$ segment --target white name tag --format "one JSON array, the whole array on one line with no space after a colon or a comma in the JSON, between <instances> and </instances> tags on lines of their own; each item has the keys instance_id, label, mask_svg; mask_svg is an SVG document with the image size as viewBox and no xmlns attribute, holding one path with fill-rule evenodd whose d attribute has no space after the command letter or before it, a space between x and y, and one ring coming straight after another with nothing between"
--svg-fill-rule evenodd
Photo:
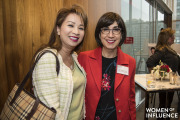
<instances>
[{"instance_id":1,"label":"white name tag","mask_svg":"<svg viewBox=\"0 0 180 120\"><path fill-rule=\"evenodd\" d=\"M117 66L117 73L124 74L125 75L129 75L129 68L124 66L118 65Z\"/></svg>"}]
</instances>

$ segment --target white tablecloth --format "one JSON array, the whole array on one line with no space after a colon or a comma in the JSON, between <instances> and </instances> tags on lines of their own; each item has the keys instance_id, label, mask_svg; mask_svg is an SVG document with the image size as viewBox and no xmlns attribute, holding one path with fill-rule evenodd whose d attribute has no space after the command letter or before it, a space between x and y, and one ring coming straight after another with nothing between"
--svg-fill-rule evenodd
<instances>
[{"instance_id":1,"label":"white tablecloth","mask_svg":"<svg viewBox=\"0 0 180 120\"><path fill-rule=\"evenodd\" d=\"M156 80L156 84L155 88L151 88L147 87L146 82L146 74L135 74L135 80L136 84L137 84L143 88L144 90L149 91L154 91L163 90L180 89L180 86L170 84L170 83L168 79L162 81L160 80Z\"/></svg>"}]
</instances>

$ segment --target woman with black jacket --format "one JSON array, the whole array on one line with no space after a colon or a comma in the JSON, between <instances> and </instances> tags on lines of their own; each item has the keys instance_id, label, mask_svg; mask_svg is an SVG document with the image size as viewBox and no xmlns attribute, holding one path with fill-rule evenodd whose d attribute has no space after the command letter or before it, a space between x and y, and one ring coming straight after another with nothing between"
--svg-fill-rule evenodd
<instances>
[{"instance_id":1,"label":"woman with black jacket","mask_svg":"<svg viewBox=\"0 0 180 120\"><path fill-rule=\"evenodd\" d=\"M159 64L160 59L163 63L164 63L168 65L172 70L174 72L178 72L179 76L180 74L180 59L177 53L171 47L171 46L174 42L174 35L175 31L170 28L165 28L167 29L164 29L159 33L158 40L156 47L155 53L151 56L148 59L146 63L149 70L152 70L152 68ZM167 95L167 103L166 100L166 92L160 92L159 95L159 108L170 108L173 98L174 92L168 92ZM163 118L160 119L163 120ZM169 117L168 119L170 119Z\"/></svg>"}]
</instances>

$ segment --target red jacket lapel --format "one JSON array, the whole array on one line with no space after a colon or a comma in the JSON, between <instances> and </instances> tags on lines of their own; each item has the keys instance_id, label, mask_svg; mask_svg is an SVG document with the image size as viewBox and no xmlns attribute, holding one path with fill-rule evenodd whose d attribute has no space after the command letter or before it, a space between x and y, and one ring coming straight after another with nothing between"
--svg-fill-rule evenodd
<instances>
[{"instance_id":1,"label":"red jacket lapel","mask_svg":"<svg viewBox=\"0 0 180 120\"><path fill-rule=\"evenodd\" d=\"M89 58L90 68L94 79L100 93L101 93L101 87L102 73L102 59L101 48L100 47L96 49L95 49L93 53L89 55Z\"/></svg>"},{"instance_id":2,"label":"red jacket lapel","mask_svg":"<svg viewBox=\"0 0 180 120\"><path fill-rule=\"evenodd\" d=\"M93 51L92 54L89 55L89 59L90 69L92 73L93 77L98 88L99 92L101 92L101 88L102 74L102 52L101 54L102 50L101 47L99 47ZM123 79L125 75L123 74L117 73L117 66L120 65L125 66L129 68L129 60L127 56L126 58L126 53L125 55L122 51L118 46L117 53L118 57L117 58L117 63L115 77L115 88L114 90L118 89L117 88L123 80Z\"/></svg>"},{"instance_id":3,"label":"red jacket lapel","mask_svg":"<svg viewBox=\"0 0 180 120\"><path fill-rule=\"evenodd\" d=\"M123 74L117 73L117 66L120 65L125 66L129 68L128 63L129 65L129 60L119 47L118 46L117 53L118 57L117 58L117 63L115 77L115 85L114 92L120 84L122 82L125 75Z\"/></svg>"}]
</instances>

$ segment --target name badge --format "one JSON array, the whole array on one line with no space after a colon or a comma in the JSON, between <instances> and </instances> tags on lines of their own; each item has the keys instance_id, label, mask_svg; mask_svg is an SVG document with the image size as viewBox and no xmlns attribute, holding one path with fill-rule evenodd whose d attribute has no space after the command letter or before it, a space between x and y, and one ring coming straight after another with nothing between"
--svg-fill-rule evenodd
<instances>
[{"instance_id":1,"label":"name badge","mask_svg":"<svg viewBox=\"0 0 180 120\"><path fill-rule=\"evenodd\" d=\"M125 75L129 75L129 68L125 66L117 65L117 73L124 74Z\"/></svg>"}]
</instances>

